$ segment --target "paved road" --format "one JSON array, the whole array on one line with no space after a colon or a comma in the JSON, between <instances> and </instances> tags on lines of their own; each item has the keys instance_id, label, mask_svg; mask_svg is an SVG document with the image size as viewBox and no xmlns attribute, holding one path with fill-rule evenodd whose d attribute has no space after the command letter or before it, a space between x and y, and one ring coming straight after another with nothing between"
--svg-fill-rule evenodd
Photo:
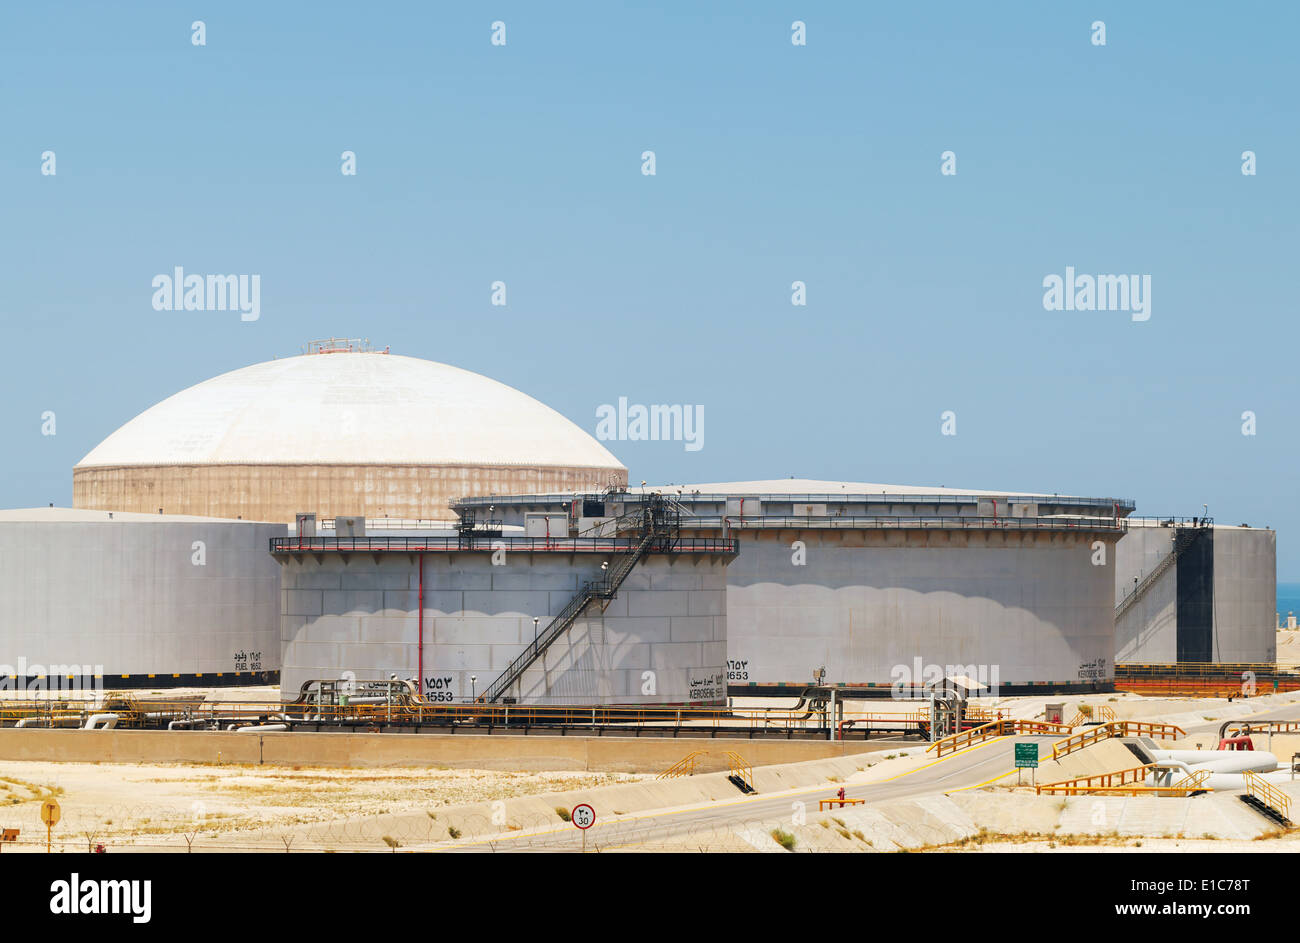
<instances>
[{"instance_id":1,"label":"paved road","mask_svg":"<svg viewBox=\"0 0 1300 943\"><path fill-rule=\"evenodd\" d=\"M793 813L793 802L806 802L809 816L817 814L817 799L833 798L836 786L827 785L785 792L772 796L756 795L675 810L615 816L608 810L597 809L597 824L588 830L588 846L606 849L641 845L712 829L784 819ZM1037 742L1040 756L1050 758L1051 746L1059 737L1016 736L999 738L879 783L845 785L847 798L864 798L870 803L952 791L979 786L1013 773L1013 746L1015 742ZM574 851L582 849L582 835L574 826L565 825L552 829L460 841L454 846L439 846L436 850L462 852L505 851Z\"/></svg>"}]
</instances>

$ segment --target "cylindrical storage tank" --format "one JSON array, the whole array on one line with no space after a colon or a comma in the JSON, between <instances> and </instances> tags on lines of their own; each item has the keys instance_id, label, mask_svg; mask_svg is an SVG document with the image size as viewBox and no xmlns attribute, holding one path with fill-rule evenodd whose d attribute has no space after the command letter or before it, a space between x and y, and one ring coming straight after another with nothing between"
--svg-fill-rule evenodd
<instances>
[{"instance_id":1,"label":"cylindrical storage tank","mask_svg":"<svg viewBox=\"0 0 1300 943\"><path fill-rule=\"evenodd\" d=\"M465 704L484 694L588 582L600 578L608 552L444 551L424 553L423 574L418 552L343 552L325 543L306 553L275 552L282 566L282 696L292 699L306 681L348 678L358 681L419 678L423 697L432 703ZM645 556L625 579L612 600L596 601L530 665L503 695L522 705L642 705L713 706L726 703L726 568L731 555L687 551Z\"/></svg>"},{"instance_id":2,"label":"cylindrical storage tank","mask_svg":"<svg viewBox=\"0 0 1300 943\"><path fill-rule=\"evenodd\" d=\"M728 569L729 670L732 683L742 688L793 691L809 682L813 668L826 665L830 682L852 688L908 691L946 677L965 677L1002 692L1045 686L1058 690L1088 690L1113 680L1113 548L1119 532L1090 529L913 528L900 527L829 530L789 528L737 530L741 551Z\"/></svg>"},{"instance_id":3,"label":"cylindrical storage tank","mask_svg":"<svg viewBox=\"0 0 1300 943\"><path fill-rule=\"evenodd\" d=\"M11 687L75 688L246 684L273 681L280 666L279 611L280 569L267 550L271 538L285 536L285 525L240 521L53 508L0 511L0 684Z\"/></svg>"},{"instance_id":4,"label":"cylindrical storage tank","mask_svg":"<svg viewBox=\"0 0 1300 943\"><path fill-rule=\"evenodd\" d=\"M453 498L497 493L596 490L627 483L627 470L589 434L543 403L495 380L445 364L383 353L348 351L305 355L256 364L217 377L173 395L125 424L91 451L73 470L74 503L77 507L292 522L298 512L315 512L320 520L351 513L373 518L444 521L452 517L448 504Z\"/></svg>"}]
</instances>

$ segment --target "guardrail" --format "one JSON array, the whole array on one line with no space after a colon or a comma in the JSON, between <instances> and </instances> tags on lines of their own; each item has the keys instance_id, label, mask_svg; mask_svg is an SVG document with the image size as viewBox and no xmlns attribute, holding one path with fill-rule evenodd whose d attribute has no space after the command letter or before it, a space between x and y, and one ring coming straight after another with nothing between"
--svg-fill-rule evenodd
<instances>
[{"instance_id":1,"label":"guardrail","mask_svg":"<svg viewBox=\"0 0 1300 943\"><path fill-rule=\"evenodd\" d=\"M1068 780L1035 786L1037 794L1052 793L1059 789L1082 787L1109 787L1133 784L1142 784L1147 776L1153 769L1155 764L1145 764L1140 766L1113 772L1075 778Z\"/></svg>"},{"instance_id":2,"label":"guardrail","mask_svg":"<svg viewBox=\"0 0 1300 943\"><path fill-rule=\"evenodd\" d=\"M1149 678L1161 680L1169 678L1219 678L1232 675L1239 677L1246 672L1252 673L1257 679L1279 677L1300 677L1300 672L1280 667L1272 663L1229 663L1182 662L1154 664L1119 663L1114 668L1116 680L1126 679Z\"/></svg>"},{"instance_id":3,"label":"guardrail","mask_svg":"<svg viewBox=\"0 0 1300 943\"><path fill-rule=\"evenodd\" d=\"M866 800L862 798L847 798L843 799L835 798L830 799L819 799L819 811L823 811L828 808L843 807L848 806L865 804Z\"/></svg>"},{"instance_id":4,"label":"guardrail","mask_svg":"<svg viewBox=\"0 0 1300 943\"><path fill-rule=\"evenodd\" d=\"M1001 729L1001 722L996 721L981 726L947 736L931 743L927 748L927 752L934 751L937 757L941 757L948 753L954 753L973 745L1000 735Z\"/></svg>"},{"instance_id":5,"label":"guardrail","mask_svg":"<svg viewBox=\"0 0 1300 943\"><path fill-rule=\"evenodd\" d=\"M1055 734L1072 729L1065 725L1042 721L1011 719L1004 719L944 737L927 746L927 752L933 750L938 757L957 752L975 744L995 737L1007 735L1030 735Z\"/></svg>"},{"instance_id":6,"label":"guardrail","mask_svg":"<svg viewBox=\"0 0 1300 943\"><path fill-rule=\"evenodd\" d=\"M725 751L729 764L729 775L736 777L742 781L748 786L751 794L754 790L752 766L740 755L733 751Z\"/></svg>"},{"instance_id":7,"label":"guardrail","mask_svg":"<svg viewBox=\"0 0 1300 943\"><path fill-rule=\"evenodd\" d=\"M1229 735L1228 731L1235 731L1234 735L1245 736L1290 733L1300 732L1300 721L1254 721L1246 720L1225 721L1221 726L1220 739Z\"/></svg>"},{"instance_id":8,"label":"guardrail","mask_svg":"<svg viewBox=\"0 0 1300 943\"><path fill-rule=\"evenodd\" d=\"M1173 784L1175 788L1182 788L1191 791L1211 791L1204 785L1213 773L1211 769L1198 769L1191 772L1178 782Z\"/></svg>"},{"instance_id":9,"label":"guardrail","mask_svg":"<svg viewBox=\"0 0 1300 943\"><path fill-rule=\"evenodd\" d=\"M1096 507L1112 510L1117 506L1126 512L1136 508L1135 499L1054 495L982 494L964 494L960 492L937 494L843 492L799 494L787 493L678 493L670 487L662 496L684 503L718 503L740 498L767 503L792 503L931 504L975 505L978 501L995 499L1000 502L1031 503L1061 506ZM571 493L495 496L467 496L450 500L449 508L462 508L517 505L538 506L571 502L584 497L603 502L636 503L658 492L649 489L627 491L595 492L585 495Z\"/></svg>"},{"instance_id":10,"label":"guardrail","mask_svg":"<svg viewBox=\"0 0 1300 943\"><path fill-rule=\"evenodd\" d=\"M1275 692L1272 680L1256 680L1254 691L1242 691L1242 682L1216 681L1197 681L1190 679L1160 681L1143 679L1123 679L1114 681L1116 691L1139 694L1145 696L1182 697L1245 700L1275 693L1290 693L1300 691L1300 677L1279 677Z\"/></svg>"},{"instance_id":11,"label":"guardrail","mask_svg":"<svg viewBox=\"0 0 1300 943\"><path fill-rule=\"evenodd\" d=\"M1242 774L1246 784L1246 794L1274 810L1285 820L1290 820L1290 796L1264 779L1257 772L1247 771Z\"/></svg>"},{"instance_id":12,"label":"guardrail","mask_svg":"<svg viewBox=\"0 0 1300 943\"><path fill-rule=\"evenodd\" d=\"M662 780L687 775L693 775L697 758L706 754L706 751L693 751L667 769L656 778Z\"/></svg>"},{"instance_id":13,"label":"guardrail","mask_svg":"<svg viewBox=\"0 0 1300 943\"><path fill-rule=\"evenodd\" d=\"M270 553L379 552L425 552L494 551L503 547L508 551L530 552L623 553L634 551L640 542L641 538L587 537L460 537L456 536L392 537L317 537L270 538ZM675 537L655 540L648 553L737 553L740 547L735 538Z\"/></svg>"},{"instance_id":14,"label":"guardrail","mask_svg":"<svg viewBox=\"0 0 1300 943\"><path fill-rule=\"evenodd\" d=\"M1110 721L1082 733L1072 735L1058 742L1053 745L1053 759L1058 759L1075 751L1105 739L1135 736L1146 736L1162 739L1177 739L1186 737L1186 732L1173 724L1127 721Z\"/></svg>"},{"instance_id":15,"label":"guardrail","mask_svg":"<svg viewBox=\"0 0 1300 943\"><path fill-rule=\"evenodd\" d=\"M29 719L61 727L82 726L93 713L111 712L119 715L118 728L166 728L170 722L188 729L237 726L270 722L329 725L473 725L552 726L617 725L653 727L773 731L814 730L831 734L821 716L804 708L730 708L715 706L526 705L495 703L437 703L398 697L365 703L316 703L312 701L204 701L193 698L144 699L120 692L110 692L100 698L24 700L0 700L0 724ZM903 727L919 726L928 720L928 712L921 710L898 715L871 714L847 715L845 720Z\"/></svg>"},{"instance_id":16,"label":"guardrail","mask_svg":"<svg viewBox=\"0 0 1300 943\"><path fill-rule=\"evenodd\" d=\"M1132 521L1145 523L1151 522L1161 526L1176 526L1183 525L1210 526L1214 524L1214 519L1209 517L1157 516L1151 515L1140 515L1128 514L1125 519Z\"/></svg>"},{"instance_id":17,"label":"guardrail","mask_svg":"<svg viewBox=\"0 0 1300 943\"><path fill-rule=\"evenodd\" d=\"M1090 723L1102 723L1115 720L1115 713L1109 706L1101 705L1095 712L1085 714L1082 705L1076 714L1067 724L1071 727L1078 727ZM1095 719L1099 713L1101 720Z\"/></svg>"},{"instance_id":18,"label":"guardrail","mask_svg":"<svg viewBox=\"0 0 1300 943\"><path fill-rule=\"evenodd\" d=\"M1142 766L1036 786L1036 795L1104 795L1185 797L1194 793L1211 791L1203 785L1210 774L1209 770L1200 770L1169 786L1148 786L1144 784L1147 776L1157 768L1158 764L1147 764Z\"/></svg>"},{"instance_id":19,"label":"guardrail","mask_svg":"<svg viewBox=\"0 0 1300 943\"><path fill-rule=\"evenodd\" d=\"M1127 528L1124 518L1042 517L1026 518L960 516L889 516L883 515L814 517L810 516L764 515L741 517L737 515L708 515L683 519L682 528L691 530L728 528L733 529L856 529L909 530L926 529L949 530L982 530L1043 531L1124 532Z\"/></svg>"}]
</instances>

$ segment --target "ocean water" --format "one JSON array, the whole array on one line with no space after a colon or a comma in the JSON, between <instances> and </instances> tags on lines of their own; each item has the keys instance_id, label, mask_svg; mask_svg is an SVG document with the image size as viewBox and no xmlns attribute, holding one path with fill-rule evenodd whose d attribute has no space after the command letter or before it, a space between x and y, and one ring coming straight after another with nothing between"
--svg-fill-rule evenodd
<instances>
[{"instance_id":1,"label":"ocean water","mask_svg":"<svg viewBox=\"0 0 1300 943\"><path fill-rule=\"evenodd\" d=\"M1286 625L1287 612L1293 612L1300 619L1300 583L1289 583L1277 582L1277 608L1282 624Z\"/></svg>"}]
</instances>

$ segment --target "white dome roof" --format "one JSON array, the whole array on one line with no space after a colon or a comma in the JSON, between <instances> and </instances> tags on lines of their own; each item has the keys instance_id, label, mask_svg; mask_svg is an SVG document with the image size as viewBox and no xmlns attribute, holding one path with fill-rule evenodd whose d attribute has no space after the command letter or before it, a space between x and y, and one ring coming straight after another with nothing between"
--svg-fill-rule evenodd
<instances>
[{"instance_id":1,"label":"white dome roof","mask_svg":"<svg viewBox=\"0 0 1300 943\"><path fill-rule=\"evenodd\" d=\"M517 390L483 376L445 364L383 353L348 352L305 355L262 363L226 373L175 394L132 419L97 446L76 467L212 464L473 465L590 467L623 469L617 459L591 436L556 411Z\"/></svg>"}]
</instances>

